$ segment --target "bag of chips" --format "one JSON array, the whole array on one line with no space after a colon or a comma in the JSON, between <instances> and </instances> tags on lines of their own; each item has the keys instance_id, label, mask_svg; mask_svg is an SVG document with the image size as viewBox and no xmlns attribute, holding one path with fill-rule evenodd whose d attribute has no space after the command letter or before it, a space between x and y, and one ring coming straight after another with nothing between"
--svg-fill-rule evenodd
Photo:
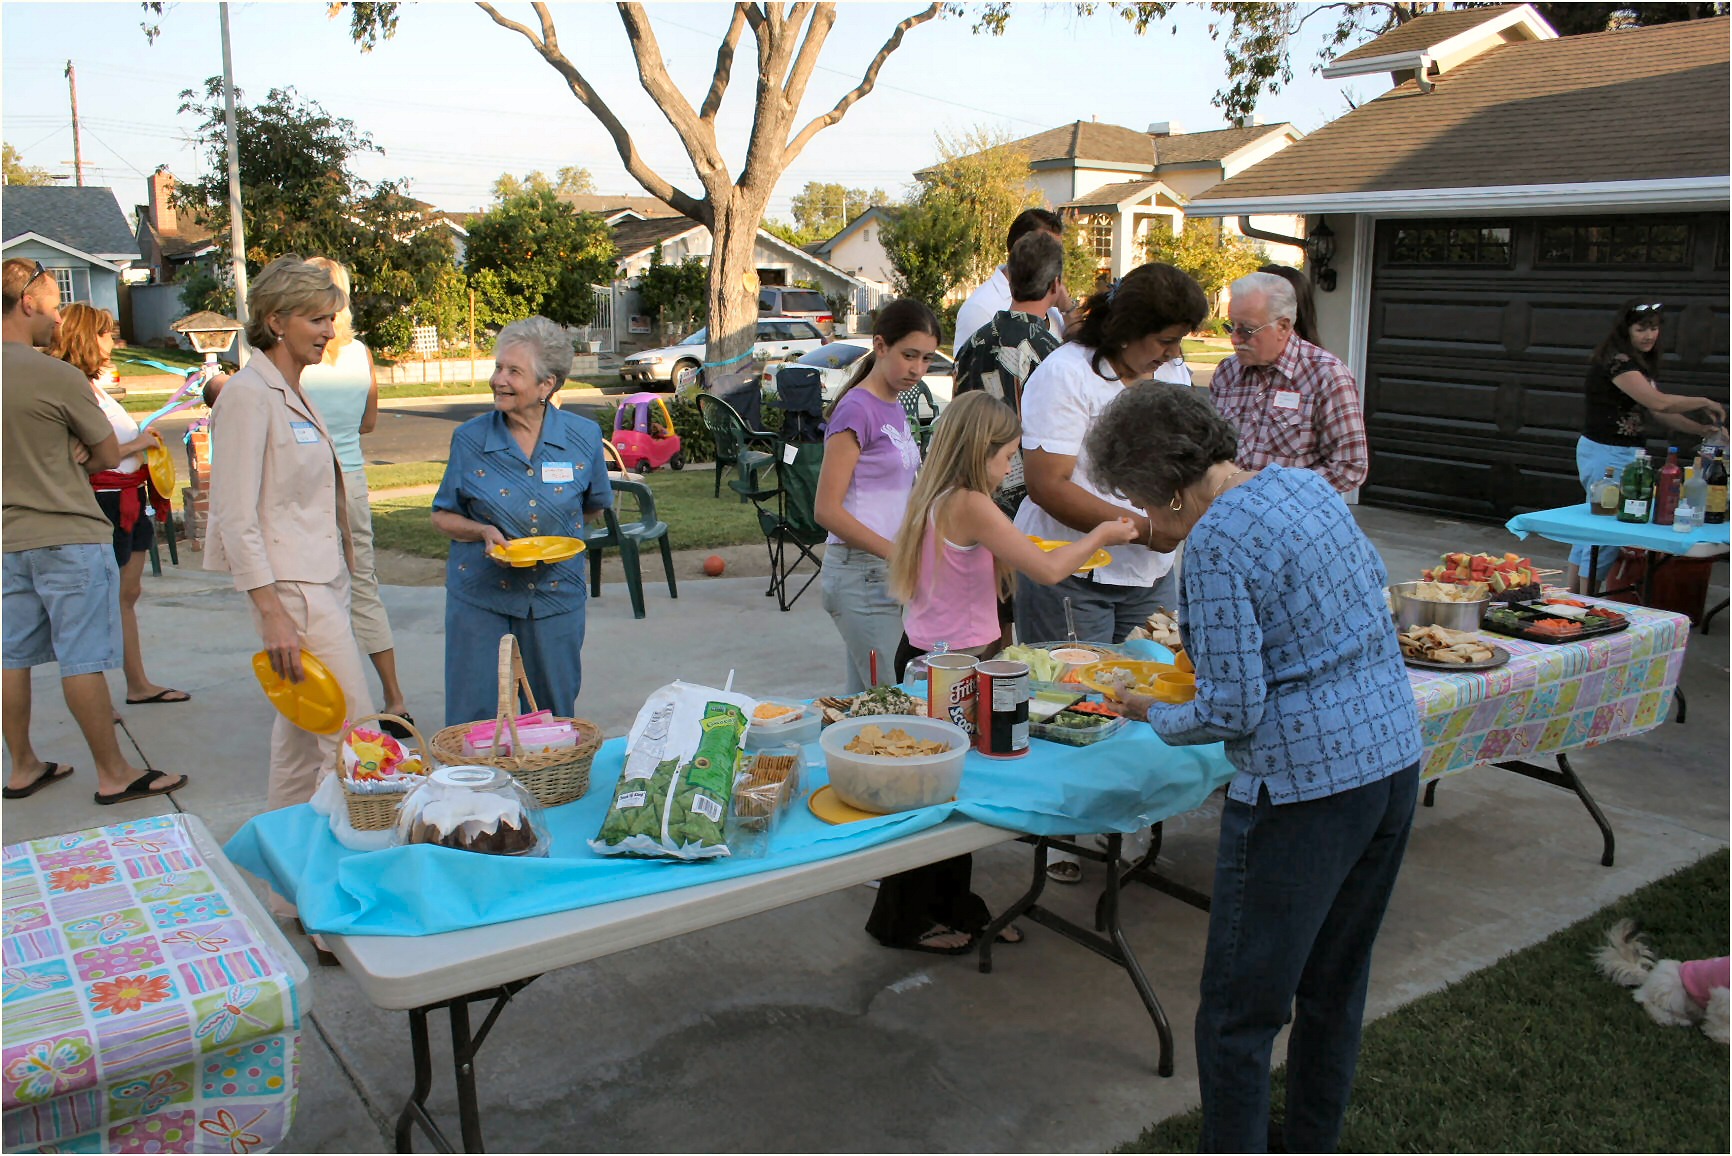
<instances>
[{"instance_id":1,"label":"bag of chips","mask_svg":"<svg viewBox=\"0 0 1732 1156\"><path fill-rule=\"evenodd\" d=\"M590 845L597 853L697 859L730 855L724 836L724 821L729 812L735 779L740 767L747 717L757 703L743 695L677 682L660 689L647 699L628 735L625 765L601 829Z\"/></svg>"}]
</instances>

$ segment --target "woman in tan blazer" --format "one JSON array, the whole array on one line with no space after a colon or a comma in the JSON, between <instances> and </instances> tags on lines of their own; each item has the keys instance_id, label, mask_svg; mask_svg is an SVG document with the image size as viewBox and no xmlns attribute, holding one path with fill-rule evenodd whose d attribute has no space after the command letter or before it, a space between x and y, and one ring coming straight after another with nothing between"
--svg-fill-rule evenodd
<instances>
[{"instance_id":1,"label":"woman in tan blazer","mask_svg":"<svg viewBox=\"0 0 1732 1156\"><path fill-rule=\"evenodd\" d=\"M232 573L236 588L250 597L255 625L274 669L286 679L302 681L302 649L322 660L343 687L351 720L374 710L350 620L347 530L340 468L330 436L300 389L301 370L320 361L345 298L327 271L287 255L268 264L251 285L246 338L258 353L224 385L212 413L213 460L205 568ZM307 732L278 714L273 727L267 810L309 801L323 771L333 767L338 736ZM280 915L293 911L285 902L273 900Z\"/></svg>"}]
</instances>

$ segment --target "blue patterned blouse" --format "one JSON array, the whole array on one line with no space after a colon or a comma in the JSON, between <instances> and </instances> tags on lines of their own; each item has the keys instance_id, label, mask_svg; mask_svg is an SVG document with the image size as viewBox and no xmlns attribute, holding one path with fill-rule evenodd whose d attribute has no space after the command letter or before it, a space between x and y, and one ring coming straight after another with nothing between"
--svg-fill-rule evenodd
<instances>
[{"instance_id":1,"label":"blue patterned blouse","mask_svg":"<svg viewBox=\"0 0 1732 1156\"><path fill-rule=\"evenodd\" d=\"M1227 790L1231 799L1255 805L1259 785L1266 786L1274 805L1335 795L1378 780L1418 762L1422 747L1416 705L1382 590L1388 579L1380 557L1330 484L1313 471L1270 465L1249 481L1220 495L1193 529L1184 546L1180 608L1181 630L1197 671L1197 696L1186 705L1154 705L1148 720L1169 744L1204 744L1220 740L1238 772Z\"/></svg>"},{"instance_id":2,"label":"blue patterned blouse","mask_svg":"<svg viewBox=\"0 0 1732 1156\"><path fill-rule=\"evenodd\" d=\"M447 468L432 506L498 528L507 539L542 535L584 537L583 517L612 503L600 428L593 420L548 406L535 452L526 459L498 411L465 421L453 434ZM453 541L447 560L446 596L513 618L544 617L585 608L585 554L566 561L523 568L506 567L487 558L481 543Z\"/></svg>"}]
</instances>

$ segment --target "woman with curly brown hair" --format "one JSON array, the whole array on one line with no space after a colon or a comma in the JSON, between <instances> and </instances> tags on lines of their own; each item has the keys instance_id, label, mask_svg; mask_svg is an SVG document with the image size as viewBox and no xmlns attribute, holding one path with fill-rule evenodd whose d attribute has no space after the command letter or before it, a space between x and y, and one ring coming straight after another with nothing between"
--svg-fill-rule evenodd
<instances>
[{"instance_id":1,"label":"woman with curly brown hair","mask_svg":"<svg viewBox=\"0 0 1732 1156\"><path fill-rule=\"evenodd\" d=\"M110 368L117 330L115 318L105 310L76 302L62 310L60 327L49 353L79 369L90 382L95 398L115 431L122 457L114 469L90 475L98 503L114 526L113 548L120 573L120 603L124 648L125 702L130 705L188 702L189 693L155 684L145 672L136 609L142 590L142 569L154 539L154 523L148 512L151 500L148 490L149 477L144 458L150 447L163 444L158 431L142 431L134 420L99 384Z\"/></svg>"}]
</instances>

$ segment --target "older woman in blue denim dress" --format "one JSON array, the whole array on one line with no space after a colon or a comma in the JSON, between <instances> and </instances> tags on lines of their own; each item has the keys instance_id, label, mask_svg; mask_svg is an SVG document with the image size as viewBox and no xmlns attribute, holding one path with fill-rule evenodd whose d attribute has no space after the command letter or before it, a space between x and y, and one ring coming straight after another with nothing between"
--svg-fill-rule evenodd
<instances>
[{"instance_id":1,"label":"older woman in blue denim dress","mask_svg":"<svg viewBox=\"0 0 1732 1156\"><path fill-rule=\"evenodd\" d=\"M494 717L497 705L497 660L499 641L506 632L517 636L535 702L560 714L570 714L580 689L587 589L583 557L518 569L489 557L487 550L513 539L540 535L582 537L584 519L612 503L599 425L587 418L564 413L548 402L564 383L572 358L572 345L564 329L539 315L509 324L497 337L493 378L494 411L463 423L453 436L446 472L433 504L433 526L452 540L446 573L445 714L447 725Z\"/></svg>"}]
</instances>

